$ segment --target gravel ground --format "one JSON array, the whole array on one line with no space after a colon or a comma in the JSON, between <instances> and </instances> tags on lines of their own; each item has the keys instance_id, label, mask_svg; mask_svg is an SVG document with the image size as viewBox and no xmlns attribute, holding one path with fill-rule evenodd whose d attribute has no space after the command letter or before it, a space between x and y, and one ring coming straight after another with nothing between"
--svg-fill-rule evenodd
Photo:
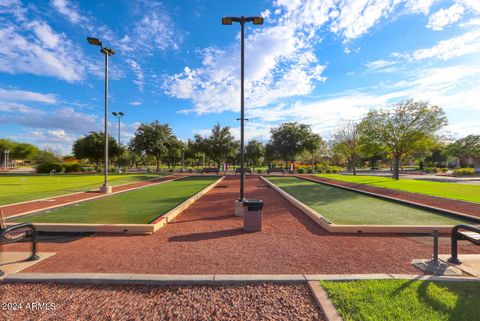
<instances>
[{"instance_id":1,"label":"gravel ground","mask_svg":"<svg viewBox=\"0 0 480 321\"><path fill-rule=\"evenodd\" d=\"M358 273L400 273L417 274L418 270L414 269L410 263L413 258L429 258L432 254L432 246L397 235L337 235L328 233L271 188L266 188L264 183L257 177L247 177L246 196L264 199L263 231L254 233L245 233L242 228L242 218L233 216L234 201L238 196L239 176L227 178L181 214L172 222L152 235L145 236L95 235L65 244L43 242L39 244L40 251L56 251L57 254L28 268L24 272L73 272L176 274L331 274ZM480 253L480 246L460 246L460 253ZM12 244L4 247L9 251L29 249L27 244ZM442 245L439 253L448 254L450 250L448 245Z\"/></svg>"},{"instance_id":2,"label":"gravel ground","mask_svg":"<svg viewBox=\"0 0 480 321\"><path fill-rule=\"evenodd\" d=\"M46 200L40 201L31 201L20 204L15 205L11 205L1 206L0 208L3 212L4 218L14 215L37 210L41 210L46 207L65 204L71 202L84 200L99 196L102 194L98 191L85 191L87 192L82 192L71 195L61 196L52 197ZM167 176L146 181L142 181L131 183L121 185L112 187L112 192L117 192L133 188L151 185L152 184L172 179L172 176Z\"/></svg>"},{"instance_id":3,"label":"gravel ground","mask_svg":"<svg viewBox=\"0 0 480 321\"><path fill-rule=\"evenodd\" d=\"M174 286L168 287L71 285L51 284L47 285L35 284L0 284L1 297L0 316L1 320L123 320L238 320L322 320L321 314L306 285L283 285L263 284L214 287L208 286ZM17 309L21 303L22 309L12 310L12 306L4 306L8 303L17 303ZM44 303L43 308L32 308L32 302Z\"/></svg>"},{"instance_id":4,"label":"gravel ground","mask_svg":"<svg viewBox=\"0 0 480 321\"><path fill-rule=\"evenodd\" d=\"M359 190L371 192L404 200L411 201L426 205L471 215L480 217L480 205L473 203L456 200L437 197L402 191L400 191L367 185L341 181L325 178L309 175L297 175L301 177L303 176L310 179L322 182L322 181L337 185L358 189Z\"/></svg>"}]
</instances>

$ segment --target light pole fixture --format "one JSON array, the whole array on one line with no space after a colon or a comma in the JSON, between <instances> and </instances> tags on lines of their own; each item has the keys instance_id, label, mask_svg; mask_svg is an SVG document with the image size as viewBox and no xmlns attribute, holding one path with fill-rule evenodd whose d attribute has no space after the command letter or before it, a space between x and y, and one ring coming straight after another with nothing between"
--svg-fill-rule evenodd
<instances>
[{"instance_id":1,"label":"light pole fixture","mask_svg":"<svg viewBox=\"0 0 480 321\"><path fill-rule=\"evenodd\" d=\"M108 57L116 53L113 49L104 47L102 43L99 39L91 37L87 37L87 40L90 45L98 46L102 47L100 51L105 57L105 98L104 121L104 136L105 154L104 179L104 184L100 188L100 192L105 193L111 193L112 189L108 184L108 169L109 165L108 148Z\"/></svg>"},{"instance_id":2,"label":"light pole fixture","mask_svg":"<svg viewBox=\"0 0 480 321\"><path fill-rule=\"evenodd\" d=\"M124 113L122 112L112 112L112 116L113 114L118 120L118 136L117 143L120 148L121 143L120 136L120 128L121 124L120 121L123 116L124 118Z\"/></svg>"},{"instance_id":3,"label":"light pole fixture","mask_svg":"<svg viewBox=\"0 0 480 321\"><path fill-rule=\"evenodd\" d=\"M9 158L8 160L10 151L7 149L5 150L4 151L4 168L6 169L8 168Z\"/></svg>"},{"instance_id":4,"label":"light pole fixture","mask_svg":"<svg viewBox=\"0 0 480 321\"><path fill-rule=\"evenodd\" d=\"M241 97L241 106L240 119L241 123L240 140L241 167L240 184L240 196L238 202L236 202L236 207L235 214L241 216L240 210L241 210L239 203L242 203L244 198L245 169L244 162L245 158L244 147L244 123L245 119L244 114L244 35L245 23L251 22L255 25L262 25L264 21L263 17L247 17L242 16L238 17L222 17L222 25L232 25L233 22L237 22L240 23L241 29Z\"/></svg>"}]
</instances>

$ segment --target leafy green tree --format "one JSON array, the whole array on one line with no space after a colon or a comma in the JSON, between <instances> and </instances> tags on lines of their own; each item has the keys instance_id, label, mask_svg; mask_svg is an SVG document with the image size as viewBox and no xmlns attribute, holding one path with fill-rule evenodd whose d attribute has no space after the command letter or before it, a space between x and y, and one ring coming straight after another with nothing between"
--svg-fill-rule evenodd
<instances>
[{"instance_id":1,"label":"leafy green tree","mask_svg":"<svg viewBox=\"0 0 480 321\"><path fill-rule=\"evenodd\" d=\"M278 155L283 161L295 161L296 157L306 150L307 150L310 136L311 137L312 133L310 125L293 122L287 122L271 129L271 136L269 144L273 150L274 154Z\"/></svg>"},{"instance_id":2,"label":"leafy green tree","mask_svg":"<svg viewBox=\"0 0 480 321\"><path fill-rule=\"evenodd\" d=\"M446 151L450 156L459 157L476 157L480 156L480 135L469 135L465 137L460 139L458 139L452 143L447 146Z\"/></svg>"},{"instance_id":3,"label":"leafy green tree","mask_svg":"<svg viewBox=\"0 0 480 321\"><path fill-rule=\"evenodd\" d=\"M265 146L260 142L256 140L252 140L246 145L245 152L245 156L247 160L248 161L252 163L253 170L257 165L259 165L260 164L264 156L265 152Z\"/></svg>"},{"instance_id":4,"label":"leafy green tree","mask_svg":"<svg viewBox=\"0 0 480 321\"><path fill-rule=\"evenodd\" d=\"M73 153L76 158L81 159L87 159L95 164L97 172L101 162L104 158L105 149L105 145L104 134L101 132L97 132L93 131L89 133L89 134L82 138L77 139L73 145ZM112 137L108 135L108 149L109 157L113 158L119 155L120 150L118 148L116 140ZM105 166L109 166L106 163Z\"/></svg>"},{"instance_id":5,"label":"leafy green tree","mask_svg":"<svg viewBox=\"0 0 480 321\"><path fill-rule=\"evenodd\" d=\"M234 158L239 148L239 144L232 135L228 126L222 127L217 123L213 128L210 135L206 137L198 134L195 135L193 144L196 151L204 154L216 164L219 171L221 164L229 159Z\"/></svg>"},{"instance_id":6,"label":"leafy green tree","mask_svg":"<svg viewBox=\"0 0 480 321\"><path fill-rule=\"evenodd\" d=\"M398 180L401 160L410 155L416 151L426 148L434 139L437 132L447 124L447 119L445 114L441 107L422 101L416 101L411 100L402 101L394 105L392 109L382 109L369 112L364 120L363 129L368 136L373 137L384 144L385 150L394 161L393 172L393 178Z\"/></svg>"},{"instance_id":7,"label":"leafy green tree","mask_svg":"<svg viewBox=\"0 0 480 321\"><path fill-rule=\"evenodd\" d=\"M348 164L348 168L352 170L354 176L356 173L356 161L358 160L360 148L360 127L358 123L351 121L339 127L334 133L333 136L333 147L337 153L343 155L346 160Z\"/></svg>"},{"instance_id":8,"label":"leafy green tree","mask_svg":"<svg viewBox=\"0 0 480 321\"><path fill-rule=\"evenodd\" d=\"M0 139L0 152L2 158L5 150L9 150L9 160L32 160L39 151L37 147L31 144L25 143L21 143L17 142L7 139Z\"/></svg>"},{"instance_id":9,"label":"leafy green tree","mask_svg":"<svg viewBox=\"0 0 480 321\"><path fill-rule=\"evenodd\" d=\"M311 160L312 170L315 166L315 162L320 160L324 155L327 147L325 141L321 137L321 136L315 133L311 133L305 142L305 149L303 154L307 164Z\"/></svg>"},{"instance_id":10,"label":"leafy green tree","mask_svg":"<svg viewBox=\"0 0 480 321\"><path fill-rule=\"evenodd\" d=\"M169 148L172 144L172 140L176 139L171 129L168 124L162 124L157 120L149 124L141 124L138 128L130 143L131 148L139 153L143 153L155 157L156 163L156 171L159 172L161 160L167 156L169 152Z\"/></svg>"}]
</instances>

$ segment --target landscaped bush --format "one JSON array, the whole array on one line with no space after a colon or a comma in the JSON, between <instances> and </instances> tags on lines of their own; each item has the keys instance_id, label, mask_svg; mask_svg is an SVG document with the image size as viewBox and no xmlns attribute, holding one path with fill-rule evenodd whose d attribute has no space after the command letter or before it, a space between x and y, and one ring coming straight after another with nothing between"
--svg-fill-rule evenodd
<instances>
[{"instance_id":1,"label":"landscaped bush","mask_svg":"<svg viewBox=\"0 0 480 321\"><path fill-rule=\"evenodd\" d=\"M63 165L66 173L76 172L80 172L82 167L81 164L74 162L70 163L64 163Z\"/></svg>"},{"instance_id":2,"label":"landscaped bush","mask_svg":"<svg viewBox=\"0 0 480 321\"><path fill-rule=\"evenodd\" d=\"M308 168L307 171L308 174L312 174L313 172L312 168Z\"/></svg>"},{"instance_id":3,"label":"landscaped bush","mask_svg":"<svg viewBox=\"0 0 480 321\"><path fill-rule=\"evenodd\" d=\"M188 171L188 173L193 173L193 169L191 168L189 168Z\"/></svg>"},{"instance_id":4,"label":"landscaped bush","mask_svg":"<svg viewBox=\"0 0 480 321\"><path fill-rule=\"evenodd\" d=\"M50 173L52 172L61 173L63 169L63 167L61 163L41 163L36 166L37 173Z\"/></svg>"},{"instance_id":5,"label":"landscaped bush","mask_svg":"<svg viewBox=\"0 0 480 321\"><path fill-rule=\"evenodd\" d=\"M431 167L425 167L424 170L425 173L432 173L433 172L433 168Z\"/></svg>"},{"instance_id":6,"label":"landscaped bush","mask_svg":"<svg viewBox=\"0 0 480 321\"><path fill-rule=\"evenodd\" d=\"M460 169L456 169L454 172L455 175L473 175L475 173L475 169L473 168L458 168Z\"/></svg>"},{"instance_id":7,"label":"landscaped bush","mask_svg":"<svg viewBox=\"0 0 480 321\"><path fill-rule=\"evenodd\" d=\"M304 168L301 167L296 169L297 171L297 173L302 174L304 173Z\"/></svg>"},{"instance_id":8,"label":"landscaped bush","mask_svg":"<svg viewBox=\"0 0 480 321\"><path fill-rule=\"evenodd\" d=\"M448 172L448 168L443 168L440 170L444 173Z\"/></svg>"},{"instance_id":9,"label":"landscaped bush","mask_svg":"<svg viewBox=\"0 0 480 321\"><path fill-rule=\"evenodd\" d=\"M257 169L257 174L261 174L264 172L260 169Z\"/></svg>"},{"instance_id":10,"label":"landscaped bush","mask_svg":"<svg viewBox=\"0 0 480 321\"><path fill-rule=\"evenodd\" d=\"M173 173L174 171L174 169L169 169L168 171L169 173Z\"/></svg>"}]
</instances>

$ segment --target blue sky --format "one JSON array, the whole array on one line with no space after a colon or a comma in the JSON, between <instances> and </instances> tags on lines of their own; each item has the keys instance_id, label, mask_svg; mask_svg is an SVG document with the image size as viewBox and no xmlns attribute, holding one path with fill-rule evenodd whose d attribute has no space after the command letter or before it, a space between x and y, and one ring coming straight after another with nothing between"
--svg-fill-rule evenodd
<instances>
[{"instance_id":1,"label":"blue sky","mask_svg":"<svg viewBox=\"0 0 480 321\"><path fill-rule=\"evenodd\" d=\"M248 26L246 34L246 112L249 119L245 137L267 140L270 127L286 121L298 121L311 124L313 129L327 139L338 125L346 121L359 119L372 108L387 108L396 101L410 97L429 101L444 108L449 118L449 124L444 133L454 137L480 133L480 0L359 0L341 1L337 0L215 1L211 0L159 1L90 1L68 0L36 1L0 0L0 137L33 143L61 154L70 154L72 141L90 131L103 129L103 58L97 47L89 46L85 37L93 35L118 52L110 60L110 111L122 111L127 115L122 120L122 141L127 141L141 122L159 121L169 123L179 138L188 139L196 133L206 133L217 122L231 126L237 136L239 103L239 25L221 26L221 17L227 15L262 15L266 19L263 26ZM111 130L116 130L115 119L110 116Z\"/></svg>"}]
</instances>

